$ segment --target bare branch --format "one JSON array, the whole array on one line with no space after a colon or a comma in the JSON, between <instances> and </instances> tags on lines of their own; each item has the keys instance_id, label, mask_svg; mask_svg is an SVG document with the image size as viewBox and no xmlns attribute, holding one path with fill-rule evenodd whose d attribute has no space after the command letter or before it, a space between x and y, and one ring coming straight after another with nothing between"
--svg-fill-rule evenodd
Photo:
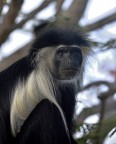
<instances>
[{"instance_id":1,"label":"bare branch","mask_svg":"<svg viewBox=\"0 0 116 144\"><path fill-rule=\"evenodd\" d=\"M1 25L0 30L1 30L0 35L0 39L1 37L0 41L0 45L5 41L10 33L14 30L18 28L20 28L29 20L35 16L35 14L36 14L42 10L47 6L49 6L47 5L53 1L54 0L47 0L46 2L46 0L39 6L41 7L39 7L28 14L26 18L21 21L20 23L16 24L13 26L15 18L17 15L14 13L16 13L16 9L17 7L14 5L9 9L10 13L8 11L8 13L5 17L5 19L4 24ZM16 2L17 1L13 1L15 5ZM17 14L19 10L17 9Z\"/></svg>"},{"instance_id":2,"label":"bare branch","mask_svg":"<svg viewBox=\"0 0 116 144\"><path fill-rule=\"evenodd\" d=\"M6 68L18 60L27 55L29 49L32 43L33 42L31 42L27 44L14 53L8 57L4 59L0 62L0 71L4 70Z\"/></svg>"},{"instance_id":3,"label":"bare branch","mask_svg":"<svg viewBox=\"0 0 116 144\"><path fill-rule=\"evenodd\" d=\"M12 26L15 22L15 19L17 16L22 4L19 0L14 0L16 1L12 0L10 4L9 9L7 13L3 18L3 24L0 25L0 45L5 41L11 31Z\"/></svg>"},{"instance_id":4,"label":"bare branch","mask_svg":"<svg viewBox=\"0 0 116 144\"><path fill-rule=\"evenodd\" d=\"M79 92L81 92L90 88L95 87L102 85L106 85L107 86L109 90L105 92L100 93L98 96L99 99L102 100L106 99L110 96L112 96L115 92L116 94L116 83L111 83L107 81L95 81L97 82L93 82L83 87Z\"/></svg>"},{"instance_id":5,"label":"bare branch","mask_svg":"<svg viewBox=\"0 0 116 144\"><path fill-rule=\"evenodd\" d=\"M94 114L96 114L100 112L100 105L96 105L98 106L94 106L89 108L82 109L84 110L78 115L76 119L77 123L83 123L84 120L88 117Z\"/></svg>"},{"instance_id":6,"label":"bare branch","mask_svg":"<svg viewBox=\"0 0 116 144\"><path fill-rule=\"evenodd\" d=\"M105 85L109 88L113 87L112 86L112 83L111 83L107 81L95 81L97 82L93 82L89 84L88 84L82 88L79 92L86 90L92 87L100 86L101 85Z\"/></svg>"},{"instance_id":7,"label":"bare branch","mask_svg":"<svg viewBox=\"0 0 116 144\"><path fill-rule=\"evenodd\" d=\"M116 12L100 20L98 20L98 21L84 27L81 29L84 29L84 32L87 33L94 30L98 29L104 26L105 25L115 21L116 19Z\"/></svg>"},{"instance_id":8,"label":"bare branch","mask_svg":"<svg viewBox=\"0 0 116 144\"><path fill-rule=\"evenodd\" d=\"M100 113L100 104L95 106L87 108L86 108L78 115L76 119L77 123L82 123L88 116L92 116L91 115ZM116 115L115 116L114 113L115 112L116 113L116 101L113 100L113 98L108 98L110 99L107 99L106 103L105 112L104 119L107 119L113 116L113 114L115 117L116 119Z\"/></svg>"},{"instance_id":9,"label":"bare branch","mask_svg":"<svg viewBox=\"0 0 116 144\"><path fill-rule=\"evenodd\" d=\"M106 99L111 96L115 94L116 92L116 87L114 83L114 87L113 85L107 92L100 93L98 96L99 99L102 100Z\"/></svg>"},{"instance_id":10,"label":"bare branch","mask_svg":"<svg viewBox=\"0 0 116 144\"><path fill-rule=\"evenodd\" d=\"M64 1L65 0L59 0L57 1L56 2L56 15L59 14L60 10L61 12L62 5Z\"/></svg>"},{"instance_id":11,"label":"bare branch","mask_svg":"<svg viewBox=\"0 0 116 144\"><path fill-rule=\"evenodd\" d=\"M48 1L45 0L40 6L28 14L26 18L24 19L19 23L15 25L14 26L12 29L12 31L18 28L21 28L27 21L31 19L39 12L48 6L53 0L46 0Z\"/></svg>"},{"instance_id":12,"label":"bare branch","mask_svg":"<svg viewBox=\"0 0 116 144\"><path fill-rule=\"evenodd\" d=\"M84 13L88 2L88 0L73 0L73 1L70 7L67 11L66 13L68 18L72 21L70 22L77 23L78 23L79 19L80 20Z\"/></svg>"}]
</instances>

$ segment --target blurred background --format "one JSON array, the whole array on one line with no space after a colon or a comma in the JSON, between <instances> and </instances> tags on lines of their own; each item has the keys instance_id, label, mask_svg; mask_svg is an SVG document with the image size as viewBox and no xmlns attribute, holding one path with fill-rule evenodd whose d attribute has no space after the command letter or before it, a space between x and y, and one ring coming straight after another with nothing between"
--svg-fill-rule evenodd
<instances>
[{"instance_id":1,"label":"blurred background","mask_svg":"<svg viewBox=\"0 0 116 144\"><path fill-rule=\"evenodd\" d=\"M0 72L6 68L19 59L25 56L28 52L33 40L41 29L53 27L51 26L55 25L61 27L73 27L84 33L88 35L91 40L92 45L93 53L90 57L86 63L86 67L85 74L83 80L83 84L82 88L76 97L77 101L74 120L75 121L74 130L74 136L79 144L116 144L116 0L33 0L0 0Z\"/></svg>"}]
</instances>

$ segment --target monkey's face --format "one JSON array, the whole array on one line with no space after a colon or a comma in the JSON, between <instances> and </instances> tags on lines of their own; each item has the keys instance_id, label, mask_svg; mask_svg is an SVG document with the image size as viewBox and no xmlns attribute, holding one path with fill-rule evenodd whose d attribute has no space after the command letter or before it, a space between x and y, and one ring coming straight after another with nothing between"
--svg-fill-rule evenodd
<instances>
[{"instance_id":1,"label":"monkey's face","mask_svg":"<svg viewBox=\"0 0 116 144\"><path fill-rule=\"evenodd\" d=\"M56 50L53 57L53 64L50 71L51 71L52 76L56 78L56 79L63 80L69 80L74 78L78 76L80 71L83 59L82 57L82 53L80 49L76 46L59 46Z\"/></svg>"}]
</instances>

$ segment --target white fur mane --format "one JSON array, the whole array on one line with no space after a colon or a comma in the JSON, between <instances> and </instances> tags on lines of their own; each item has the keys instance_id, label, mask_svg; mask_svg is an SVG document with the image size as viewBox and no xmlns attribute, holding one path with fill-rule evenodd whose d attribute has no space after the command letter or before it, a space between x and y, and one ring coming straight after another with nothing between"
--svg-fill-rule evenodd
<instances>
[{"instance_id":1,"label":"white fur mane","mask_svg":"<svg viewBox=\"0 0 116 144\"><path fill-rule=\"evenodd\" d=\"M56 95L55 86L52 78L48 70L47 70L43 68L43 64L40 64L39 67L39 69L37 69L31 73L26 82L24 81L19 80L19 81L15 89L15 91L13 95L13 98L11 104L10 121L11 125L11 129L14 136L20 131L21 127L22 126L24 122L32 111L36 106L39 103L44 99L47 99L56 105L60 112L62 116L66 128L67 130L67 126L66 123L65 118L61 109L59 105L56 100Z\"/></svg>"}]
</instances>

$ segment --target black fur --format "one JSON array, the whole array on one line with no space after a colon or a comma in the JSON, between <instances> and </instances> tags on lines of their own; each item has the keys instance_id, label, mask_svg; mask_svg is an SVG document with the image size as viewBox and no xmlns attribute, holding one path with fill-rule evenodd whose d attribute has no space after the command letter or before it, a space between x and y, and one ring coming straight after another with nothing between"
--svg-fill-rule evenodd
<instances>
[{"instance_id":1,"label":"black fur","mask_svg":"<svg viewBox=\"0 0 116 144\"><path fill-rule=\"evenodd\" d=\"M70 144L68 135L66 135L66 133L63 121L62 120L60 113L55 105L51 103L47 100L43 100L34 110L30 115L27 121L25 122L23 127L22 128L22 132L17 135L17 140L16 138L15 143L25 144L25 142L28 144L37 144L35 143L42 144L62 144L67 143L65 144ZM38 114L38 119L37 117ZM28 129L28 133L27 131Z\"/></svg>"},{"instance_id":2,"label":"black fur","mask_svg":"<svg viewBox=\"0 0 116 144\"><path fill-rule=\"evenodd\" d=\"M11 134L10 119L10 114L11 102L12 94L16 85L17 84L19 79L22 80L26 81L27 80L29 75L33 72L35 68L33 65L32 61L37 53L38 52L43 48L49 46L57 46L61 44L70 45L74 44L88 46L89 44L87 40L85 39L75 31L71 30L66 30L55 29L51 30L48 30L40 33L36 39L30 51L29 55L18 61L2 72L0 74L0 144L76 144L71 135L72 121L74 112L75 104L75 91L73 87L66 86L62 87L58 87L61 95L61 103L59 103L65 115L69 131L69 137L65 129L65 127L61 116L59 111L56 106L47 100L45 100L41 101L31 113L23 125L20 132L18 133L16 137L15 137Z\"/></svg>"},{"instance_id":3,"label":"black fur","mask_svg":"<svg viewBox=\"0 0 116 144\"><path fill-rule=\"evenodd\" d=\"M34 54L35 54L42 48L54 46L63 45L74 45L85 46L89 47L90 45L90 44L86 36L75 30L71 29L62 29L62 30L58 28L53 28L55 29L51 29L40 31L40 32L37 37L34 43L33 44L32 49L30 51L30 56L34 56Z\"/></svg>"}]
</instances>

